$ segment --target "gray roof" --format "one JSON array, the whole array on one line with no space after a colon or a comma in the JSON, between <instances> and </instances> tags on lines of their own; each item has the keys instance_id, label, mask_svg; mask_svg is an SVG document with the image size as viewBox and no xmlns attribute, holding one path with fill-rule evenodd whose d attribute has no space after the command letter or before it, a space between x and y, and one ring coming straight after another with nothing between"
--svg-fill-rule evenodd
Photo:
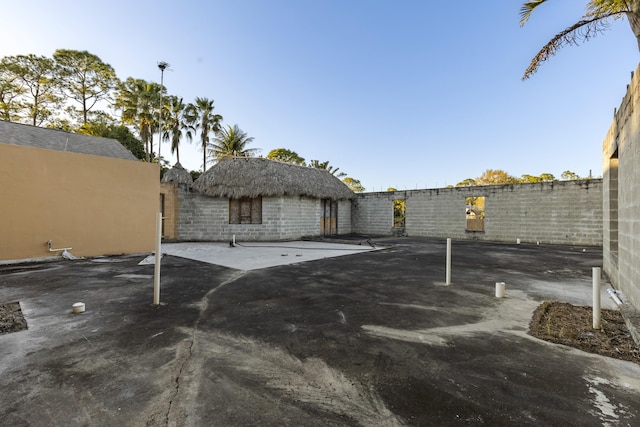
<instances>
[{"instance_id":1,"label":"gray roof","mask_svg":"<svg viewBox=\"0 0 640 427\"><path fill-rule=\"evenodd\" d=\"M130 160L138 160L135 156L115 139L105 138L73 133L0 120L0 143L69 152L93 155Z\"/></svg>"},{"instance_id":2,"label":"gray roof","mask_svg":"<svg viewBox=\"0 0 640 427\"><path fill-rule=\"evenodd\" d=\"M340 180L327 171L311 167L295 165L263 158L230 158L220 160L197 179L194 183L192 188L197 192L214 197L236 198L247 197L292 195L334 200L355 198L355 194Z\"/></svg>"}]
</instances>

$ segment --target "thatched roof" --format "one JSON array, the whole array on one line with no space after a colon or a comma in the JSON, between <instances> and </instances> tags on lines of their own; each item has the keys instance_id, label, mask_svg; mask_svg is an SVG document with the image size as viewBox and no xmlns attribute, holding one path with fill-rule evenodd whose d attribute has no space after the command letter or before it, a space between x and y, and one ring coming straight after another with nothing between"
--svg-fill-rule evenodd
<instances>
[{"instance_id":1,"label":"thatched roof","mask_svg":"<svg viewBox=\"0 0 640 427\"><path fill-rule=\"evenodd\" d=\"M171 169L165 172L160 182L174 182L178 184L186 184L190 186L194 183L190 173L179 163L176 163Z\"/></svg>"},{"instance_id":2,"label":"thatched roof","mask_svg":"<svg viewBox=\"0 0 640 427\"><path fill-rule=\"evenodd\" d=\"M263 196L272 197L287 195L305 196L322 199L351 199L356 196L344 183L327 171L310 167L302 166L261 158L233 158L219 161L196 180L193 185L194 190L203 194L214 197L234 198Z\"/></svg>"},{"instance_id":3,"label":"thatched roof","mask_svg":"<svg viewBox=\"0 0 640 427\"><path fill-rule=\"evenodd\" d=\"M115 158L138 161L138 159L115 139L105 138L73 133L0 120L0 143L47 149Z\"/></svg>"}]
</instances>

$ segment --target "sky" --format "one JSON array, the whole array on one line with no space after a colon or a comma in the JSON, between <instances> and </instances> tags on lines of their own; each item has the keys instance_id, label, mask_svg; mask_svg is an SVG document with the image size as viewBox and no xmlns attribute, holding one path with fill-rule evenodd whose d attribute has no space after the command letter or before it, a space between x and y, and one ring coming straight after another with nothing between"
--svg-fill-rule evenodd
<instances>
[{"instance_id":1,"label":"sky","mask_svg":"<svg viewBox=\"0 0 640 427\"><path fill-rule=\"evenodd\" d=\"M558 178L567 169L581 176L602 176L601 145L640 58L637 44L625 18L612 22L609 30L584 44L564 48L527 81L520 80L531 59L550 38L582 17L587 0L548 2L539 7L524 28L519 25L520 0L500 0L453 2L417 0L152 0L112 0L108 2L66 0L0 0L3 19L3 35L0 39L0 56L33 54L51 57L56 49L88 50L112 66L121 80L132 77L160 83L159 61L171 64L163 79L168 92L192 103L197 96L212 99L224 126L236 124L254 140L248 148L259 148L262 156L277 148L291 149L307 160L324 161L362 183L367 191L404 190L445 187L482 174L486 169L502 169L512 175L551 173ZM185 139L180 146L180 163L189 170L201 170L202 154L196 140L189 144ZM168 143L163 143L160 154L174 164Z\"/></svg>"}]
</instances>

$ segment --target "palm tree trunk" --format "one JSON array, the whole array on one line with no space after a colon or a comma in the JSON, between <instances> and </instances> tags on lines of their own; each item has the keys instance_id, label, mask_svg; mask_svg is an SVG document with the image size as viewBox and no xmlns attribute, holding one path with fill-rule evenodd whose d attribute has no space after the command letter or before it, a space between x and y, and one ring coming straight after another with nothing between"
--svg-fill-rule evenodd
<instances>
[{"instance_id":1,"label":"palm tree trunk","mask_svg":"<svg viewBox=\"0 0 640 427\"><path fill-rule=\"evenodd\" d=\"M632 12L627 14L627 18L631 28L636 38L638 45L640 51L640 1L633 1L630 6Z\"/></svg>"}]
</instances>

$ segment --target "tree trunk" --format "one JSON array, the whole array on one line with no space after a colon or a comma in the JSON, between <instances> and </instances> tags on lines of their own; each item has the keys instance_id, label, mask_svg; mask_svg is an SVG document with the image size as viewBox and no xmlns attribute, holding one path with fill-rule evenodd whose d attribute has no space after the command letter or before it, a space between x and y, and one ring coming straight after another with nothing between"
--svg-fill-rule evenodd
<instances>
[{"instance_id":1,"label":"tree trunk","mask_svg":"<svg viewBox=\"0 0 640 427\"><path fill-rule=\"evenodd\" d=\"M631 7L631 13L628 13L627 16L629 23L637 41L639 50L640 50L640 1L633 1Z\"/></svg>"}]
</instances>

